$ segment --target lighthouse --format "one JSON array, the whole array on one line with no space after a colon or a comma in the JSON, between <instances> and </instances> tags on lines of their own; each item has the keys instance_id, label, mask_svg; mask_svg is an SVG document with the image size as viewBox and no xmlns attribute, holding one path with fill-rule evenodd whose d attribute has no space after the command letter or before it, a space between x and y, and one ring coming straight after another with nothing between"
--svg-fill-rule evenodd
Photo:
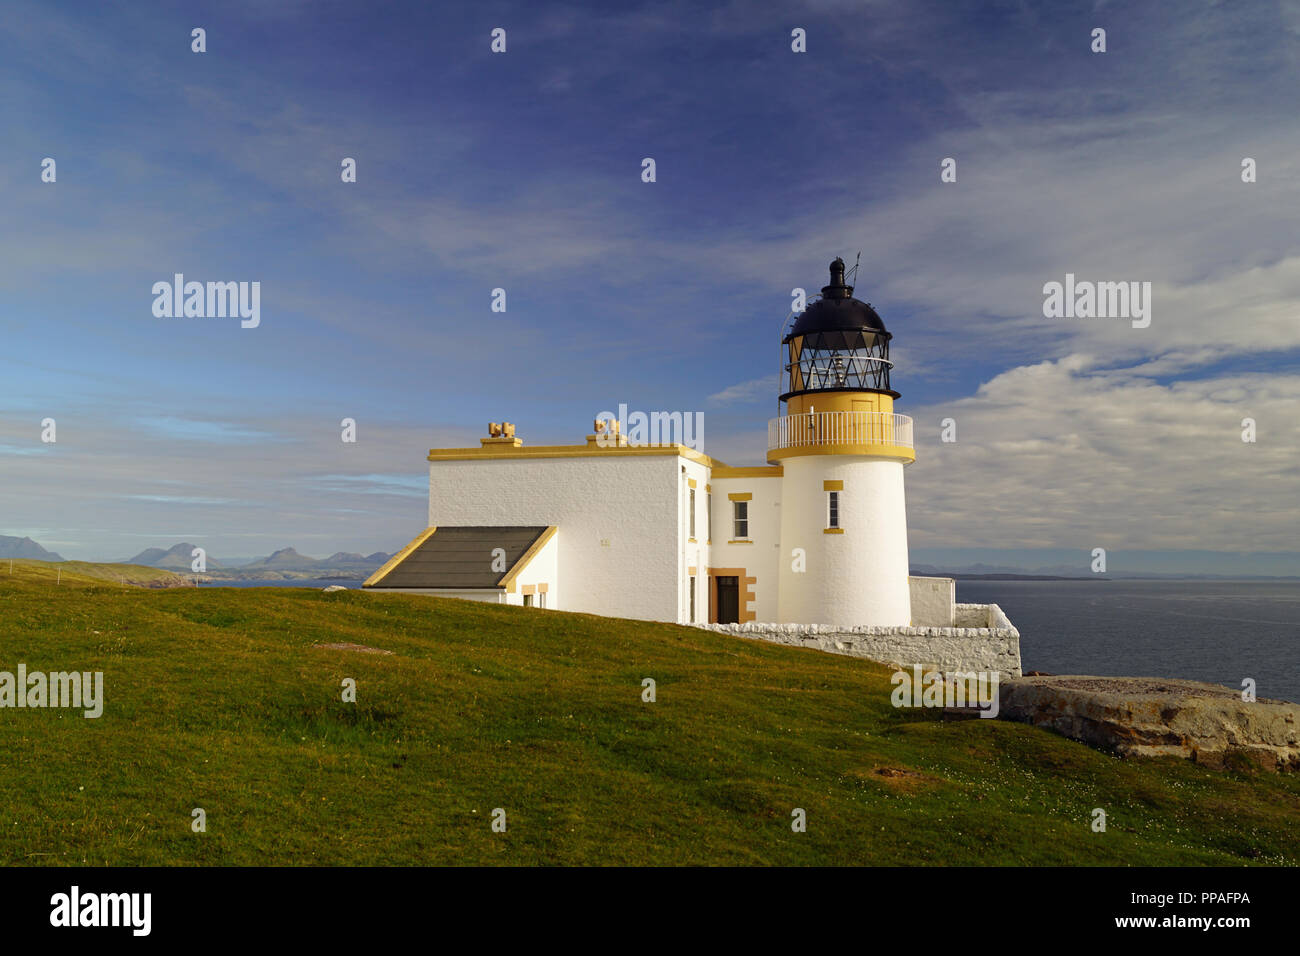
<instances>
[{"instance_id":1,"label":"lighthouse","mask_svg":"<svg viewBox=\"0 0 1300 956\"><path fill-rule=\"evenodd\" d=\"M839 258L830 265L830 282L783 334L779 416L769 422L767 465L728 465L688 443L638 438L638 411L602 396L591 407L621 410L598 412L583 443L531 445L512 423L490 422L477 447L430 448L428 525L366 581L366 589L513 605L523 613L564 611L710 627L744 636L948 672L991 671L1020 676L1019 634L997 605L956 604L952 578L910 576L903 469L914 460L912 419L895 413L889 330L871 305L855 299ZM686 422L686 414L651 409L650 419ZM529 633L526 619L519 617L521 640ZM844 633L864 625L871 635Z\"/></svg>"},{"instance_id":2,"label":"lighthouse","mask_svg":"<svg viewBox=\"0 0 1300 956\"><path fill-rule=\"evenodd\" d=\"M584 444L530 445L512 423L491 422L478 446L429 449L429 522L416 538L369 579L366 588L690 624L877 626L884 629L914 626L953 627L956 613L951 579L910 578L903 468L914 460L912 420L894 412L890 333L873 307L855 298L838 257L820 297L797 316L784 334L779 415L769 423L766 465L729 466L684 440L642 440L634 423L647 413L631 410L623 423L624 404L602 401L593 408L620 407L620 414L598 412ZM648 419L680 420L684 414L652 409ZM474 554L493 555L491 563L474 564Z\"/></svg>"},{"instance_id":3,"label":"lighthouse","mask_svg":"<svg viewBox=\"0 0 1300 956\"><path fill-rule=\"evenodd\" d=\"M912 623L903 468L914 460L911 418L893 413L899 393L891 388L890 334L872 306L853 297L853 287L845 283L845 263L837 257L830 267L830 283L822 289L822 298L808 306L783 338L781 415L769 423L768 462L781 466L778 620L782 623L903 626Z\"/></svg>"}]
</instances>

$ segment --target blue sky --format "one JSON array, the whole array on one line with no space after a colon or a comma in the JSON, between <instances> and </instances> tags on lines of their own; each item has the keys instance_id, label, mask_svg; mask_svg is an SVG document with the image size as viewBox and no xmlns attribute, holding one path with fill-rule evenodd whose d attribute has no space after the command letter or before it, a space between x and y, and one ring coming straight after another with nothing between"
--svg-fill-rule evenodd
<instances>
[{"instance_id":1,"label":"blue sky","mask_svg":"<svg viewBox=\"0 0 1300 956\"><path fill-rule=\"evenodd\" d=\"M581 442L597 412L618 407L705 412L705 450L731 464L762 463L790 289L823 286L830 258L862 256L856 295L873 303L894 333L899 410L917 419L918 462L908 470L910 538L916 557L987 552L994 562L1106 549L1166 569L1179 552L1254 552L1264 573L1300 573L1300 259L1293 217L1300 198L1300 129L1294 121L1300 30L1296 8L1272 4L807 3L137 4L18 3L0 23L3 224L0 239L0 533L28 535L71 558L108 559L192 539L217 556L396 549L424 524L426 449L476 444L488 421L512 420L529 444ZM1071 273L1096 280L1151 281L1153 324L1043 318L1042 285ZM262 321L153 317L151 285L178 272L198 281L260 281ZM341 418L358 421L358 443L339 442ZM958 442L939 443L942 418L958 420ZM341 158L357 159L358 182L340 182ZM1258 183L1241 183L1242 157L1258 161ZM957 183L940 183L939 162L957 159ZM1240 420L1257 419L1258 442L1240 442ZM39 443L44 417L57 420L57 444ZM507 289L507 313L489 311L492 288ZM1090 52L1092 28L1107 29L1107 53ZM507 53L489 51L492 28L507 30ZM193 27L207 29L207 53L190 52ZM57 160L58 182L41 183L40 161ZM793 28L806 29L808 53L790 51ZM657 183L640 181L642 158L656 159Z\"/></svg>"}]
</instances>

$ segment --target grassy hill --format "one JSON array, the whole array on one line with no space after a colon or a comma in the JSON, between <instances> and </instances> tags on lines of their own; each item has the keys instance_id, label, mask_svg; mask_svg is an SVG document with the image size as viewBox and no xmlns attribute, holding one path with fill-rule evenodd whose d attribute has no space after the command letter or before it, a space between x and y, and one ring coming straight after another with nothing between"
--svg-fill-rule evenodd
<instances>
[{"instance_id":1,"label":"grassy hill","mask_svg":"<svg viewBox=\"0 0 1300 956\"><path fill-rule=\"evenodd\" d=\"M59 587L41 569L0 567L0 670L103 670L107 705L97 721L66 710L0 709L0 862L11 864L723 864L1300 864L1294 821L1300 811L1300 778L1211 771L1181 761L1124 762L1035 728L992 720L943 722L933 713L892 709L887 669L867 662L722 636L682 627L417 597L294 589L126 589L66 573ZM344 677L357 680L357 704L339 700ZM807 810L807 833L791 832L791 809ZM1106 834L1089 829L1095 806L1109 813ZM191 810L206 810L207 833L191 832ZM644 677L657 681L657 702L641 702ZM492 833L491 812L502 807L508 831ZM316 646L339 643L382 649L390 654Z\"/></svg>"},{"instance_id":2,"label":"grassy hill","mask_svg":"<svg viewBox=\"0 0 1300 956\"><path fill-rule=\"evenodd\" d=\"M190 579L173 571L128 563L99 563L68 561L54 563L41 560L0 559L0 586L10 582L12 575L14 581L34 583L81 585L92 584L115 584L121 587L192 587Z\"/></svg>"}]
</instances>

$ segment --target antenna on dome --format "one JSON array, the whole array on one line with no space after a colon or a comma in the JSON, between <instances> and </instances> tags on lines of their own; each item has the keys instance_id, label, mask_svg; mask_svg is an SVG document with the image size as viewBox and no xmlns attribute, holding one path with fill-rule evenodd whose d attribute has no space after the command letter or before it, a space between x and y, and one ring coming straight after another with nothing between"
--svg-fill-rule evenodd
<instances>
[{"instance_id":1,"label":"antenna on dome","mask_svg":"<svg viewBox=\"0 0 1300 956\"><path fill-rule=\"evenodd\" d=\"M854 265L846 278L846 284L851 286L856 284L856 276L860 262L861 252L859 249Z\"/></svg>"}]
</instances>

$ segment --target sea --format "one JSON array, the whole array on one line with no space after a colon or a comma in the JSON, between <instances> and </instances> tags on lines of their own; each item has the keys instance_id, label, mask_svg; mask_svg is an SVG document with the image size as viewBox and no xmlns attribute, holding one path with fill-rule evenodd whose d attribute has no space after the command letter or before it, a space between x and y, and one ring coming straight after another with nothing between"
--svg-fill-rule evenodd
<instances>
[{"instance_id":1,"label":"sea","mask_svg":"<svg viewBox=\"0 0 1300 956\"><path fill-rule=\"evenodd\" d=\"M1246 678L1255 680L1257 696L1300 702L1300 582L1101 580L1065 581L956 580L958 603L998 604L1021 634L1022 669L1059 674L1168 677L1207 681L1239 689Z\"/></svg>"}]
</instances>

